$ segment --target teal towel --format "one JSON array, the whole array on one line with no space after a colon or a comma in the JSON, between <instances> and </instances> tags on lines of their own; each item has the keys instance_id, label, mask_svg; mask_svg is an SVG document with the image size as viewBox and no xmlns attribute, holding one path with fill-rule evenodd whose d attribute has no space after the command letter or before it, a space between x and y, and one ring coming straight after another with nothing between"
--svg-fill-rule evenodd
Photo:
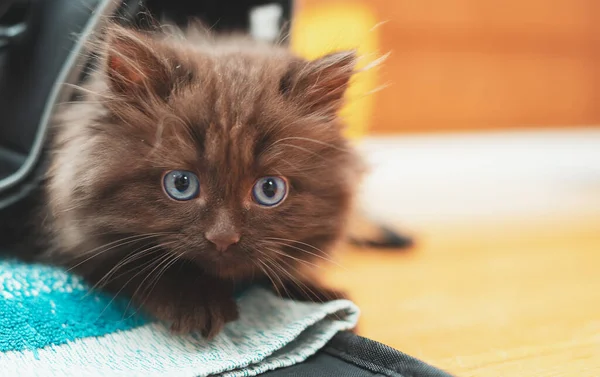
<instances>
[{"instance_id":1,"label":"teal towel","mask_svg":"<svg viewBox=\"0 0 600 377\"><path fill-rule=\"evenodd\" d=\"M197 334L174 336L164 326L140 315L127 308L127 299L114 299L112 295L92 291L80 278L61 269L42 265L28 265L13 261L0 261L0 377L47 376L167 376L190 377L214 375L227 376L253 376L266 371L299 363L319 350L338 332L355 327L359 313L358 309L351 301L340 300L322 304L303 303L282 299L262 288L256 287L248 290L239 297L240 319L227 325L221 334L209 342Z\"/></svg>"}]
</instances>

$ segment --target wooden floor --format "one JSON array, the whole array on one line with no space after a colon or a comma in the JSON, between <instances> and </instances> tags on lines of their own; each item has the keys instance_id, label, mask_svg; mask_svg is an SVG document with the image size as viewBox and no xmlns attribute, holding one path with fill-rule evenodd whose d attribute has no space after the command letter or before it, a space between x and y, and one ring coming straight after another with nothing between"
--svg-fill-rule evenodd
<instances>
[{"instance_id":1,"label":"wooden floor","mask_svg":"<svg viewBox=\"0 0 600 377\"><path fill-rule=\"evenodd\" d=\"M418 247L409 252L399 253L344 248L337 258L343 267L331 267L326 277L330 284L347 289L362 311L359 334L389 345L459 376L561 376L600 377L600 215L584 215L579 215L523 218L476 222L467 221L450 225L421 224L417 232Z\"/></svg>"}]
</instances>

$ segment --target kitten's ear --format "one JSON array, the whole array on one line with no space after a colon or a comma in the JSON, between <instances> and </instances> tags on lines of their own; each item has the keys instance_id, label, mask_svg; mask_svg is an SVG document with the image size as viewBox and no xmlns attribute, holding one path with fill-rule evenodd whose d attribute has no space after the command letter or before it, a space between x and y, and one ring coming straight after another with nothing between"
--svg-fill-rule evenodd
<instances>
[{"instance_id":1,"label":"kitten's ear","mask_svg":"<svg viewBox=\"0 0 600 377\"><path fill-rule=\"evenodd\" d=\"M355 51L343 51L330 54L303 64L294 64L280 81L280 92L286 97L298 102L311 113L330 117L334 117L343 104L344 96L354 71L357 59Z\"/></svg>"},{"instance_id":2,"label":"kitten's ear","mask_svg":"<svg viewBox=\"0 0 600 377\"><path fill-rule=\"evenodd\" d=\"M153 95L163 98L168 97L175 84L173 70L181 67L173 61L173 57L167 57L162 49L157 48L151 39L140 33L117 26L109 28L107 35L106 72L111 90L116 93L135 97Z\"/></svg>"}]
</instances>

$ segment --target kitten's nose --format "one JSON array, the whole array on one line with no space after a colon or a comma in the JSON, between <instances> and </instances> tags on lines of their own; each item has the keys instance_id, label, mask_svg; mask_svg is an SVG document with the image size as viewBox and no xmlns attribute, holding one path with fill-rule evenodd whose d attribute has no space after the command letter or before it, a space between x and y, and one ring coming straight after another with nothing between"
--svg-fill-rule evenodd
<instances>
[{"instance_id":1,"label":"kitten's nose","mask_svg":"<svg viewBox=\"0 0 600 377\"><path fill-rule=\"evenodd\" d=\"M218 251L224 251L230 246L237 243L240 239L240 235L235 232L226 232L220 233L214 232L210 232L205 235L206 239L215 245Z\"/></svg>"}]
</instances>

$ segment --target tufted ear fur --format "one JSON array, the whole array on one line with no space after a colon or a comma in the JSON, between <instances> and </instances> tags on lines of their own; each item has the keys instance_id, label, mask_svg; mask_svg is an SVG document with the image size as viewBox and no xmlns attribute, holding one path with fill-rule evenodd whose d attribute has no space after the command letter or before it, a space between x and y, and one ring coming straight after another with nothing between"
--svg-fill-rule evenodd
<instances>
[{"instance_id":1,"label":"tufted ear fur","mask_svg":"<svg viewBox=\"0 0 600 377\"><path fill-rule=\"evenodd\" d=\"M183 74L183 68L175 53L161 46L157 46L158 42L141 33L113 25L107 32L106 63L105 69L110 89L116 94L125 96L129 98L135 98L155 96L166 100Z\"/></svg>"},{"instance_id":2,"label":"tufted ear fur","mask_svg":"<svg viewBox=\"0 0 600 377\"><path fill-rule=\"evenodd\" d=\"M280 82L280 91L287 98L302 104L309 114L322 115L326 117L334 117L343 104L343 99L354 71L357 59L355 51L343 51L330 54L309 62L294 62Z\"/></svg>"}]
</instances>

